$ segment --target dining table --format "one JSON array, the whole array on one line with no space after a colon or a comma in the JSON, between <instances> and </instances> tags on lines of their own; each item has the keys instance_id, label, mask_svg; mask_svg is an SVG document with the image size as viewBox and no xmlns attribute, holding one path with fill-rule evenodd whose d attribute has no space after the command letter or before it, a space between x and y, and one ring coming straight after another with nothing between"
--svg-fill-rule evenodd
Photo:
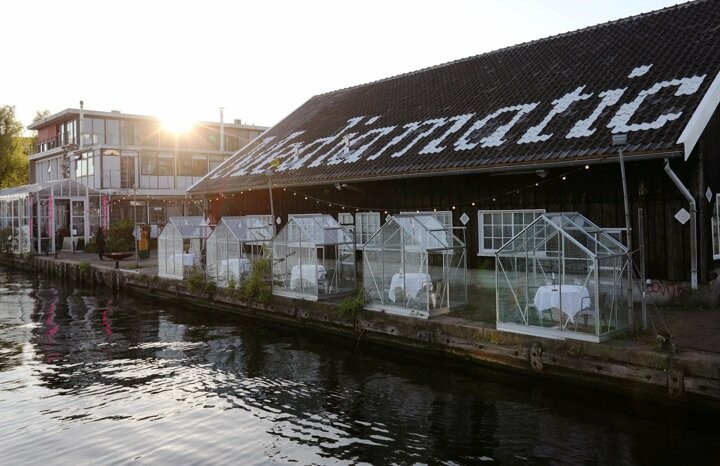
<instances>
[{"instance_id":1,"label":"dining table","mask_svg":"<svg viewBox=\"0 0 720 466\"><path fill-rule=\"evenodd\" d=\"M545 285L539 287L534 297L534 304L540 316L542 311L555 308L560 310L568 317L568 321L574 323L574 317L590 303L589 292L585 286L568 284L567 285L557 284Z\"/></svg>"},{"instance_id":2,"label":"dining table","mask_svg":"<svg viewBox=\"0 0 720 466\"><path fill-rule=\"evenodd\" d=\"M388 297L394 304L396 301L396 289L402 289L407 297L415 298L418 292L426 285L431 292L433 288L431 274L424 273L408 272L403 273L397 273L392 276L390 286L388 293Z\"/></svg>"},{"instance_id":3,"label":"dining table","mask_svg":"<svg viewBox=\"0 0 720 466\"><path fill-rule=\"evenodd\" d=\"M232 276L236 281L251 271L252 262L246 258L228 258L220 261L219 277L228 277Z\"/></svg>"}]
</instances>

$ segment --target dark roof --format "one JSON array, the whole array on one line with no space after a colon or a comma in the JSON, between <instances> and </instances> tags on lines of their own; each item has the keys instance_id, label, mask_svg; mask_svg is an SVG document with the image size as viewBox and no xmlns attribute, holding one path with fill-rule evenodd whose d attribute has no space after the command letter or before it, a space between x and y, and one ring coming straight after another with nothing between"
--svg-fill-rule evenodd
<instances>
[{"instance_id":1,"label":"dark roof","mask_svg":"<svg viewBox=\"0 0 720 466\"><path fill-rule=\"evenodd\" d=\"M577 163L617 154L610 141L613 133L628 133L628 156L652 152L681 152L697 140L678 141L720 70L720 0L700 0L464 59L362 85L315 96L190 189L194 192L226 192L267 185L266 169L274 162L279 164L272 176L273 184L291 186L392 177L489 170L535 166L547 163ZM708 120L696 117L691 124L705 124Z\"/></svg>"}]
</instances>

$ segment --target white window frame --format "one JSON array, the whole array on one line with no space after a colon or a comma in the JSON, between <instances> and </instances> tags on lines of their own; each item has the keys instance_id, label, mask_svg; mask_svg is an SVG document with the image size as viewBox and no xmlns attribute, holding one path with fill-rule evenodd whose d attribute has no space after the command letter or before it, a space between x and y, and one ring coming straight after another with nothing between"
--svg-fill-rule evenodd
<instances>
[{"instance_id":1,"label":"white window frame","mask_svg":"<svg viewBox=\"0 0 720 466\"><path fill-rule=\"evenodd\" d=\"M355 215L355 240L357 249L361 249L368 240L379 230L382 225L381 221L380 212L357 212Z\"/></svg>"},{"instance_id":2,"label":"white window frame","mask_svg":"<svg viewBox=\"0 0 720 466\"><path fill-rule=\"evenodd\" d=\"M498 248L489 248L485 247L485 227L488 226L493 230L499 226L501 229L500 234L491 236L493 239L498 238L503 239L502 244L504 244L526 227L540 215L546 212L544 209L519 209L515 210L478 210L478 251L477 256L494 256ZM496 216L500 216L500 225L496 225L494 221L488 225L485 220L485 215L489 215L492 221ZM515 223L515 214L523 214L523 223ZM525 214L533 214L532 219L528 222ZM504 229L510 227L509 233L505 234ZM504 222L509 219L509 223Z\"/></svg>"}]
</instances>

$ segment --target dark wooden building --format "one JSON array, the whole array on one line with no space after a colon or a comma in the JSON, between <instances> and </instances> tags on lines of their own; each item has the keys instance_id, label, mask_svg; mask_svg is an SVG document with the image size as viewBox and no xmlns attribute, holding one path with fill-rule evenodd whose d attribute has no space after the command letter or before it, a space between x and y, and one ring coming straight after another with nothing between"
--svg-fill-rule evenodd
<instances>
[{"instance_id":1,"label":"dark wooden building","mask_svg":"<svg viewBox=\"0 0 720 466\"><path fill-rule=\"evenodd\" d=\"M514 235L539 211L578 211L603 228L625 228L625 212L619 159L621 149L625 163L634 249L643 239L648 277L684 281L707 280L720 257L718 213L720 121L717 108L720 95L720 1L700 0L548 38L313 97L190 189L190 195L207 197L212 216L269 213L268 186L272 185L275 215L285 222L292 213L330 213L345 221L354 220L357 239L361 243L389 214L406 211L434 211L457 227L465 224L470 268L482 265L502 243ZM613 145L613 136L626 135L627 145Z\"/></svg>"}]
</instances>

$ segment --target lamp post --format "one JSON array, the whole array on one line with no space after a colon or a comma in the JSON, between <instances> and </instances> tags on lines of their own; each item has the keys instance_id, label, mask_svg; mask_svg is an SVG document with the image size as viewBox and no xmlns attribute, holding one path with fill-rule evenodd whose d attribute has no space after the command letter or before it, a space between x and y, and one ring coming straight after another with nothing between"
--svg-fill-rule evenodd
<instances>
[{"instance_id":1,"label":"lamp post","mask_svg":"<svg viewBox=\"0 0 720 466\"><path fill-rule=\"evenodd\" d=\"M133 231L134 245L136 264L136 269L139 268L139 253L138 248L137 225L137 220L136 211L137 207L136 192L137 188L133 187L133 214L134 226Z\"/></svg>"},{"instance_id":2,"label":"lamp post","mask_svg":"<svg viewBox=\"0 0 720 466\"><path fill-rule=\"evenodd\" d=\"M621 172L621 178L624 202L624 209L627 240L627 277L628 285L627 283L628 316L632 332L635 332L634 311L633 306L632 283L633 279L632 266L632 234L628 194L623 153L628 143L626 134L617 134L612 136L612 146L618 148L619 160Z\"/></svg>"},{"instance_id":3,"label":"lamp post","mask_svg":"<svg viewBox=\"0 0 720 466\"><path fill-rule=\"evenodd\" d=\"M277 224L275 222L274 207L272 189L271 178L273 174L272 168L269 168L264 172L268 179L268 188L269 194L270 206L272 221L272 233L274 239L276 231L275 225Z\"/></svg>"}]
</instances>

